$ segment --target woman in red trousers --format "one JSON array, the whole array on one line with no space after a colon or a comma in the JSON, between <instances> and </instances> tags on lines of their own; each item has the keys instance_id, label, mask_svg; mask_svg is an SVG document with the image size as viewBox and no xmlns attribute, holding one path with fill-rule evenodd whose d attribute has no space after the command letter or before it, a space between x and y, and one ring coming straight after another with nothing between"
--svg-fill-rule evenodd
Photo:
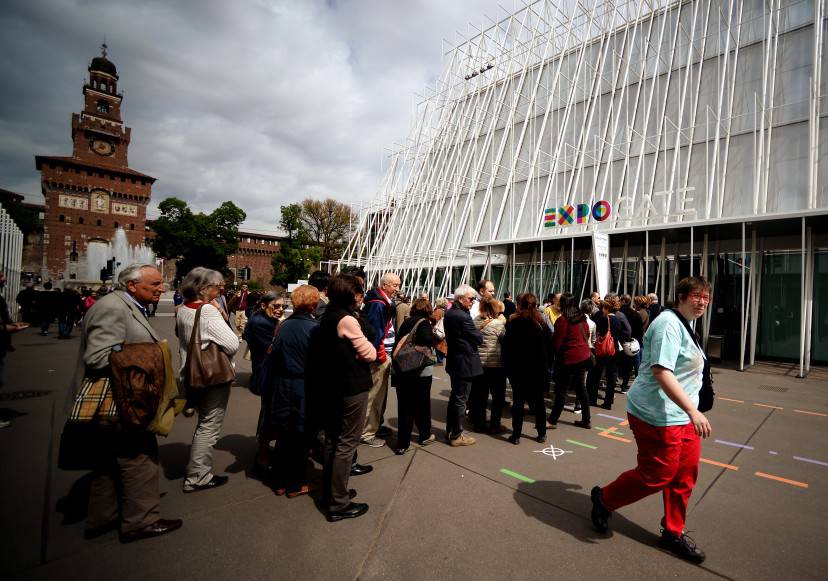
<instances>
[{"instance_id":1,"label":"woman in red trousers","mask_svg":"<svg viewBox=\"0 0 828 581\"><path fill-rule=\"evenodd\" d=\"M688 277L678 283L676 309L665 311L651 323L645 335L640 373L627 395L628 419L638 447L638 466L622 474L613 482L602 488L597 486L592 489L592 523L599 532L607 532L610 513L656 492L662 492L664 504L661 536L658 546L694 563L701 563L706 556L684 532L687 505L697 479L701 439L711 435L711 426L706 417L697 409L702 382L705 356L690 328L690 323L703 315L711 300L711 285L702 277Z\"/></svg>"}]
</instances>

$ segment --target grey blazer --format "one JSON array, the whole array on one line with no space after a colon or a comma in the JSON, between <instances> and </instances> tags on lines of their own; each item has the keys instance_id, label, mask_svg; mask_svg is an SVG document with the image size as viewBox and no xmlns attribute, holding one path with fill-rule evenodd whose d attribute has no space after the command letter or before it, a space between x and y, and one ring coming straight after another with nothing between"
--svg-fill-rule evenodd
<instances>
[{"instance_id":1,"label":"grey blazer","mask_svg":"<svg viewBox=\"0 0 828 581\"><path fill-rule=\"evenodd\" d=\"M71 403L75 400L76 393L87 371L102 371L108 367L110 354L113 346L124 343L135 343L159 341L161 338L140 310L127 295L125 291L115 291L98 300L84 316L79 358L70 392L72 396Z\"/></svg>"}]
</instances>

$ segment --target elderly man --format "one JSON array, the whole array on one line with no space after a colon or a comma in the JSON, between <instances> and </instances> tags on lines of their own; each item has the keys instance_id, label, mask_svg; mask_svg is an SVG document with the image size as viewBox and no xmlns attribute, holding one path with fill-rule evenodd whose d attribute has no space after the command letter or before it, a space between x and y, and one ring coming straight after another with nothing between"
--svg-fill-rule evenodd
<instances>
[{"instance_id":1,"label":"elderly man","mask_svg":"<svg viewBox=\"0 0 828 581\"><path fill-rule=\"evenodd\" d=\"M650 324L663 310L663 306L659 304L659 296L655 293L649 293L647 297L650 303L647 308L648 310Z\"/></svg>"},{"instance_id":2,"label":"elderly man","mask_svg":"<svg viewBox=\"0 0 828 581\"><path fill-rule=\"evenodd\" d=\"M390 434L390 429L382 425L385 409L390 372L391 356L395 341L394 321L396 310L394 298L399 290L401 281L398 275L388 272L381 277L379 287L371 290L365 295L363 312L374 333L372 342L377 351L377 359L370 364L372 386L369 392L365 424L361 442L373 447L382 447L385 443L383 437Z\"/></svg>"},{"instance_id":3,"label":"elderly man","mask_svg":"<svg viewBox=\"0 0 828 581\"><path fill-rule=\"evenodd\" d=\"M183 521L160 519L159 465L156 436L145 429L125 426L102 434L106 439L111 455L105 466L95 470L92 475L86 533L86 538L93 538L120 527L121 541L126 543L165 534L181 527ZM160 272L151 264L133 264L123 269L118 276L118 289L98 300L84 318L79 366L74 385L80 387L82 377L101 377L110 373L109 360L113 347L126 343L141 343L159 341L160 337L147 320L147 306L152 302L157 302L164 291L164 285Z\"/></svg>"},{"instance_id":4,"label":"elderly man","mask_svg":"<svg viewBox=\"0 0 828 581\"><path fill-rule=\"evenodd\" d=\"M478 299L480 300L474 302L469 312L473 321L479 313L479 305L481 301L487 298L494 298L495 292L495 288L493 283L491 280L483 279L478 282L477 287Z\"/></svg>"},{"instance_id":5,"label":"elderly man","mask_svg":"<svg viewBox=\"0 0 828 581\"><path fill-rule=\"evenodd\" d=\"M462 285L454 292L455 300L453 307L447 311L443 320L448 349L446 369L451 378L451 391L447 411L446 429L448 440L451 446L466 446L475 444L475 439L463 433L463 421L473 378L484 374L477 348L483 343L483 335L473 322L469 312L478 294L475 290L467 285Z\"/></svg>"}]
</instances>

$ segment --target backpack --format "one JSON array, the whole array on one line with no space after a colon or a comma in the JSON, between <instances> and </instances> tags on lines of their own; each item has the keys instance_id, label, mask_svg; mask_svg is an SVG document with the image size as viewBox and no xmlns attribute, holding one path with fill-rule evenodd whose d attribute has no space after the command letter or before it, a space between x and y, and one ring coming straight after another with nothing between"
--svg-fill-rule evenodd
<instances>
[{"instance_id":1,"label":"backpack","mask_svg":"<svg viewBox=\"0 0 828 581\"><path fill-rule=\"evenodd\" d=\"M599 358L603 358L614 357L616 354L616 347L614 338L612 335L610 321L608 320L608 326L607 333L603 335L599 334L595 347L595 355Z\"/></svg>"}]
</instances>

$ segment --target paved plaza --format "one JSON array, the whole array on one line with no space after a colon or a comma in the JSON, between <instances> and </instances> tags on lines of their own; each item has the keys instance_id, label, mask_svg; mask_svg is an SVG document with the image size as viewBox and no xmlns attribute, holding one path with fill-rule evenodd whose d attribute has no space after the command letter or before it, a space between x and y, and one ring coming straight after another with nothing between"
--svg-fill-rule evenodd
<instances>
[{"instance_id":1,"label":"paved plaza","mask_svg":"<svg viewBox=\"0 0 828 581\"><path fill-rule=\"evenodd\" d=\"M703 567L693 566L655 548L662 500L654 495L613 515L610 535L595 534L588 519L590 487L607 483L634 464L636 449L625 421L624 396L617 397L613 411L595 409L591 432L571 425L578 417L567 411L546 444L535 444L529 415L520 447L510 445L505 438L480 435L477 446L456 449L443 444L445 409L450 387L442 369L438 367L432 392L436 443L396 457L390 448L359 447L360 462L374 464L374 472L351 480L360 500L370 504L366 517L329 524L312 497L280 498L248 474L255 450L255 425L260 403L244 386L234 387L222 436L215 454L216 471L231 476L227 487L185 496L181 488L195 419L179 416L171 436L159 439L163 518L184 518L184 528L172 534L127 545L119 544L116 532L88 542L82 538L89 479L87 473L59 471L55 464L66 396L80 340L60 341L31 329L14 337L16 350L6 358L7 383L0 406L15 412L12 426L0 431L0 453L3 459L0 555L3 579L327 579L695 579L825 579L828 556L823 535L828 502L828 371L816 369L803 381L786 365L761 364L743 373L724 367L714 369L718 401L709 415L714 435L703 444L699 481L690 504L688 532L708 555ZM153 325L175 345L171 304L163 301ZM396 398L389 393L387 422L396 429ZM250 364L238 356L239 381L246 384Z\"/></svg>"}]
</instances>

